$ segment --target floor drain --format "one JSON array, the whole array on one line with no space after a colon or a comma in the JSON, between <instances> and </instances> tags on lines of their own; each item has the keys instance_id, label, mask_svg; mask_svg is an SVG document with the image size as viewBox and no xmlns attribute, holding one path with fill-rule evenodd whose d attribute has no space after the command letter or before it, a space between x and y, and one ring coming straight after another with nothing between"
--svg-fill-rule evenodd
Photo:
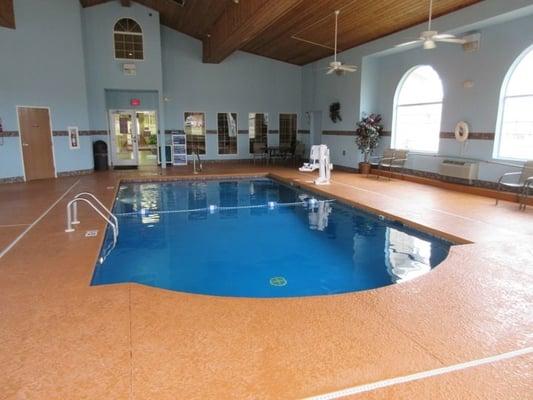
<instances>
[{"instance_id":1,"label":"floor drain","mask_svg":"<svg viewBox=\"0 0 533 400\"><path fill-rule=\"evenodd\" d=\"M278 287L287 285L287 280L283 277L273 277L271 278L270 279L270 285L274 286L278 286Z\"/></svg>"}]
</instances>

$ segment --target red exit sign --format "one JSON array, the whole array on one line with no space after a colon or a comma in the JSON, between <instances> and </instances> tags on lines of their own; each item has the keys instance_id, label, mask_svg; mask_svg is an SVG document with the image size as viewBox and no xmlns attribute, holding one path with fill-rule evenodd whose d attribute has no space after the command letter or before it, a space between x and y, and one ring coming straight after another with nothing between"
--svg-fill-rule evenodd
<instances>
[{"instance_id":1,"label":"red exit sign","mask_svg":"<svg viewBox=\"0 0 533 400\"><path fill-rule=\"evenodd\" d=\"M141 103L140 99L136 98L131 99L131 103L130 101L131 106L135 106L136 107L141 105Z\"/></svg>"}]
</instances>

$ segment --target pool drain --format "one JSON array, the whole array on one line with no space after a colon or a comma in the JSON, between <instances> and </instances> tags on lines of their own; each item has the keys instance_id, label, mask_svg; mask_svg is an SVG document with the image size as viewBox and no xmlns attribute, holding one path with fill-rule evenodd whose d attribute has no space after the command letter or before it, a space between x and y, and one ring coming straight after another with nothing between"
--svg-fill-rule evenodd
<instances>
[{"instance_id":1,"label":"pool drain","mask_svg":"<svg viewBox=\"0 0 533 400\"><path fill-rule=\"evenodd\" d=\"M271 278L270 279L270 285L279 287L287 285L287 280L283 277L273 277Z\"/></svg>"}]
</instances>

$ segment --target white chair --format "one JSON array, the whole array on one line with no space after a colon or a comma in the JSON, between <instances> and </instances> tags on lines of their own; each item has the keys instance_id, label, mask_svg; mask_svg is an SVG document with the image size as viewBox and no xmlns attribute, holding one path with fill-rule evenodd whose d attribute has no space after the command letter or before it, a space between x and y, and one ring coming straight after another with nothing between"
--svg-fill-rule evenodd
<instances>
[{"instance_id":1,"label":"white chair","mask_svg":"<svg viewBox=\"0 0 533 400\"><path fill-rule=\"evenodd\" d=\"M529 191L533 186L533 159L525 162L521 171L505 173L499 178L498 183L497 192L499 193L504 186L518 191L519 209L524 209L525 211L528 201ZM512 176L518 176L518 181L513 182L505 179ZM499 200L497 197L496 201L496 205L498 204Z\"/></svg>"}]
</instances>

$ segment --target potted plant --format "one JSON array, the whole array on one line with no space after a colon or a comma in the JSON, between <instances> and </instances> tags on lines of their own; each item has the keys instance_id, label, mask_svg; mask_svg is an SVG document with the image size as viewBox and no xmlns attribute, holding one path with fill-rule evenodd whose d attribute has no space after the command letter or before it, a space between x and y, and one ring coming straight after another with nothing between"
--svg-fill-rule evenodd
<instances>
[{"instance_id":1,"label":"potted plant","mask_svg":"<svg viewBox=\"0 0 533 400\"><path fill-rule=\"evenodd\" d=\"M359 172L363 174L368 174L370 171L370 166L369 159L370 155L379 143L379 138L383 131L382 118L380 114L369 114L371 115L365 116L357 123L356 136L356 144L361 152L363 153L363 162L359 162Z\"/></svg>"}]
</instances>

